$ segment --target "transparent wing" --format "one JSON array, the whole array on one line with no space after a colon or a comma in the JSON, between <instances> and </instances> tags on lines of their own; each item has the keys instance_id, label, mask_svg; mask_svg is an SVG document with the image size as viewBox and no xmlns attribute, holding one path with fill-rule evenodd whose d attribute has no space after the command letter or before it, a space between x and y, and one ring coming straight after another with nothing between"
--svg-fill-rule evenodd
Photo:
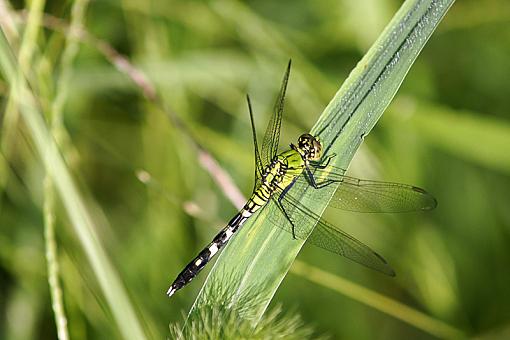
<instances>
[{"instance_id":1,"label":"transparent wing","mask_svg":"<svg viewBox=\"0 0 510 340\"><path fill-rule=\"evenodd\" d=\"M385 182L369 180L363 180L343 175L344 170L328 166L327 169L316 168L313 172L314 177L319 186L323 183L327 185L339 184L338 188L331 199L329 206L349 211L360 212L406 212L422 210L431 210L437 206L437 202L434 197L423 189L415 186L397 183ZM318 189L314 196L316 199L322 195L326 198L331 194L322 189ZM308 183L308 179L301 175L296 181Z\"/></svg>"},{"instance_id":2,"label":"transparent wing","mask_svg":"<svg viewBox=\"0 0 510 340\"><path fill-rule=\"evenodd\" d=\"M300 239L306 239L309 243L334 253L345 257L351 260L367 267L391 276L395 275L394 271L380 255L358 240L344 232L322 219L316 214L302 205L294 198L287 193L281 201L282 205L292 221L288 221L283 212L276 207L268 216L272 223L290 233L288 237L292 237L292 224L294 225L295 231L295 236ZM272 199L267 205L276 205Z\"/></svg>"},{"instance_id":3,"label":"transparent wing","mask_svg":"<svg viewBox=\"0 0 510 340\"><path fill-rule=\"evenodd\" d=\"M254 190L258 187L261 181L262 176L263 172L263 164L260 156L259 151L256 134L256 130L254 121L253 112L249 95L246 96L249 110L250 120L252 131L253 142L254 146L255 166L255 177Z\"/></svg>"},{"instance_id":4,"label":"transparent wing","mask_svg":"<svg viewBox=\"0 0 510 340\"><path fill-rule=\"evenodd\" d=\"M272 116L267 126L262 145L261 151L263 164L266 165L270 163L273 158L277 155L279 142L281 123L282 115L284 107L284 101L290 72L291 64L290 59L283 79L279 94L276 101Z\"/></svg>"}]
</instances>

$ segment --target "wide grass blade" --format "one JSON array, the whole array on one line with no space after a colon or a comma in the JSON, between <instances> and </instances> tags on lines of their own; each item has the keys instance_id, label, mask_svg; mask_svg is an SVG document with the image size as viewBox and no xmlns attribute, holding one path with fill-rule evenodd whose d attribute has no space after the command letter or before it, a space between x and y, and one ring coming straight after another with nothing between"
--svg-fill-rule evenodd
<instances>
[{"instance_id":1,"label":"wide grass blade","mask_svg":"<svg viewBox=\"0 0 510 340\"><path fill-rule=\"evenodd\" d=\"M334 161L339 167L346 168L363 139L370 131L382 114L395 94L412 64L442 18L452 4L453 0L434 1L430 0L410 0L405 2L381 35L353 71L325 110L311 132L319 136L325 146L326 155L336 153ZM258 307L250 312L250 317L259 318L263 313L301 248L304 242L299 240L293 240L288 233L281 231L264 218L269 211L265 210L251 218L219 257L195 303L194 308L198 308L203 304L214 303L214 297L207 293L209 286L227 285L232 288L231 303L235 303L236 297L255 287L261 287ZM316 201L305 200L301 202L312 210L321 213L327 205L329 201ZM228 282L235 277L236 283ZM289 85L292 92L292 78Z\"/></svg>"}]
</instances>

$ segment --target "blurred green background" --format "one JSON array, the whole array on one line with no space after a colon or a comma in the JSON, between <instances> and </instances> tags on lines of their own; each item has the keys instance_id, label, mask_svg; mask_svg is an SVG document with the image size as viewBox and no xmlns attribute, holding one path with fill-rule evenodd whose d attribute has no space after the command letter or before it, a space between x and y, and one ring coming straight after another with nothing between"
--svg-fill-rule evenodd
<instances>
[{"instance_id":1,"label":"blurred green background","mask_svg":"<svg viewBox=\"0 0 510 340\"><path fill-rule=\"evenodd\" d=\"M402 3L394 0L257 1L166 1L106 0L87 4L79 51L73 63L64 114L69 147L67 161L92 212L100 238L118 272L150 337L161 338L168 335L168 324L182 320L206 276L206 272L169 301L163 294L177 273L205 246L236 210L199 163L197 150L181 129L172 122L172 113L180 118L202 146L208 149L246 196L253 186L252 144L245 94L250 92L260 135L267 122L287 60L293 58L281 144L287 144L312 126L333 95ZM357 153L348 173L356 177L416 184L433 193L440 204L434 212L405 214L362 214L328 211L326 217L382 253L398 273L391 279L321 250L306 246L298 259L379 292L445 322L471 336L500 339L510 336L510 77L510 3L506 0L463 0L454 5L420 55L388 110ZM2 129L2 137L11 133L8 153L3 149L0 213L0 339L56 338L46 271L43 220L43 185L44 171L22 122L13 130ZM347 339L433 338L429 334L292 273L284 281L272 303L299 315L321 335ZM96 279L64 212L58 205L56 230L65 307L71 338L109 339L120 336ZM28 76L42 107L47 108L55 97L65 39L59 27L70 21L71 2L52 1L45 5L45 27L39 35ZM152 100L130 78L136 70L119 71L104 54L114 57L125 56L136 69L142 70L161 96L161 102ZM24 2L2 3L12 12L7 12L22 33L27 21ZM9 94L4 79L0 85L4 108ZM139 180L140 169L152 179L147 184Z\"/></svg>"}]
</instances>

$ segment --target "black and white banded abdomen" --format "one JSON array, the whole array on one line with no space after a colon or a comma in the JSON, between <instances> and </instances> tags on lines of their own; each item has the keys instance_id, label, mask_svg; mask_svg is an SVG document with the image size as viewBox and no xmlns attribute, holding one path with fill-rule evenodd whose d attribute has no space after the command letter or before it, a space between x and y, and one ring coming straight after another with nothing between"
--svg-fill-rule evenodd
<instances>
[{"instance_id":1,"label":"black and white banded abdomen","mask_svg":"<svg viewBox=\"0 0 510 340\"><path fill-rule=\"evenodd\" d=\"M242 209L229 223L228 225L217 234L211 243L198 254L183 270L177 277L168 290L166 295L171 296L178 290L190 282L203 268L224 246L231 238L236 231L238 230L251 214L248 210Z\"/></svg>"}]
</instances>

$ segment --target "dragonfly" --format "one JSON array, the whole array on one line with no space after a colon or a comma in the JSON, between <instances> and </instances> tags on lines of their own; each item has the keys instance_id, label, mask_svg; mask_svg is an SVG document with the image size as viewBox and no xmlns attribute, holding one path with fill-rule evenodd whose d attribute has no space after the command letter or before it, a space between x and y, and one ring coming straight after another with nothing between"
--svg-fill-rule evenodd
<instances>
[{"instance_id":1,"label":"dragonfly","mask_svg":"<svg viewBox=\"0 0 510 340\"><path fill-rule=\"evenodd\" d=\"M251 196L243 207L214 238L178 275L167 291L169 297L193 280L205 266L232 238L249 218L262 208L275 207L268 216L268 220L277 227L289 232L289 237L306 240L310 243L392 277L396 274L383 257L358 240L322 218L302 203L296 189L311 186L314 190L314 199L330 199L332 190L325 190L333 185L338 185L328 206L349 211L362 212L402 212L430 210L436 207L437 203L434 197L423 189L410 185L369 180L363 180L347 176L344 170L328 164L336 155L322 156L323 146L319 138L307 133L301 135L295 144L291 144L288 150L278 153L281 124L285 98L291 67L291 61L289 61L272 114L264 135L261 150L258 145L250 96L246 96L250 118L255 155L255 179L254 188ZM310 233L309 225L316 225Z\"/></svg>"}]
</instances>

